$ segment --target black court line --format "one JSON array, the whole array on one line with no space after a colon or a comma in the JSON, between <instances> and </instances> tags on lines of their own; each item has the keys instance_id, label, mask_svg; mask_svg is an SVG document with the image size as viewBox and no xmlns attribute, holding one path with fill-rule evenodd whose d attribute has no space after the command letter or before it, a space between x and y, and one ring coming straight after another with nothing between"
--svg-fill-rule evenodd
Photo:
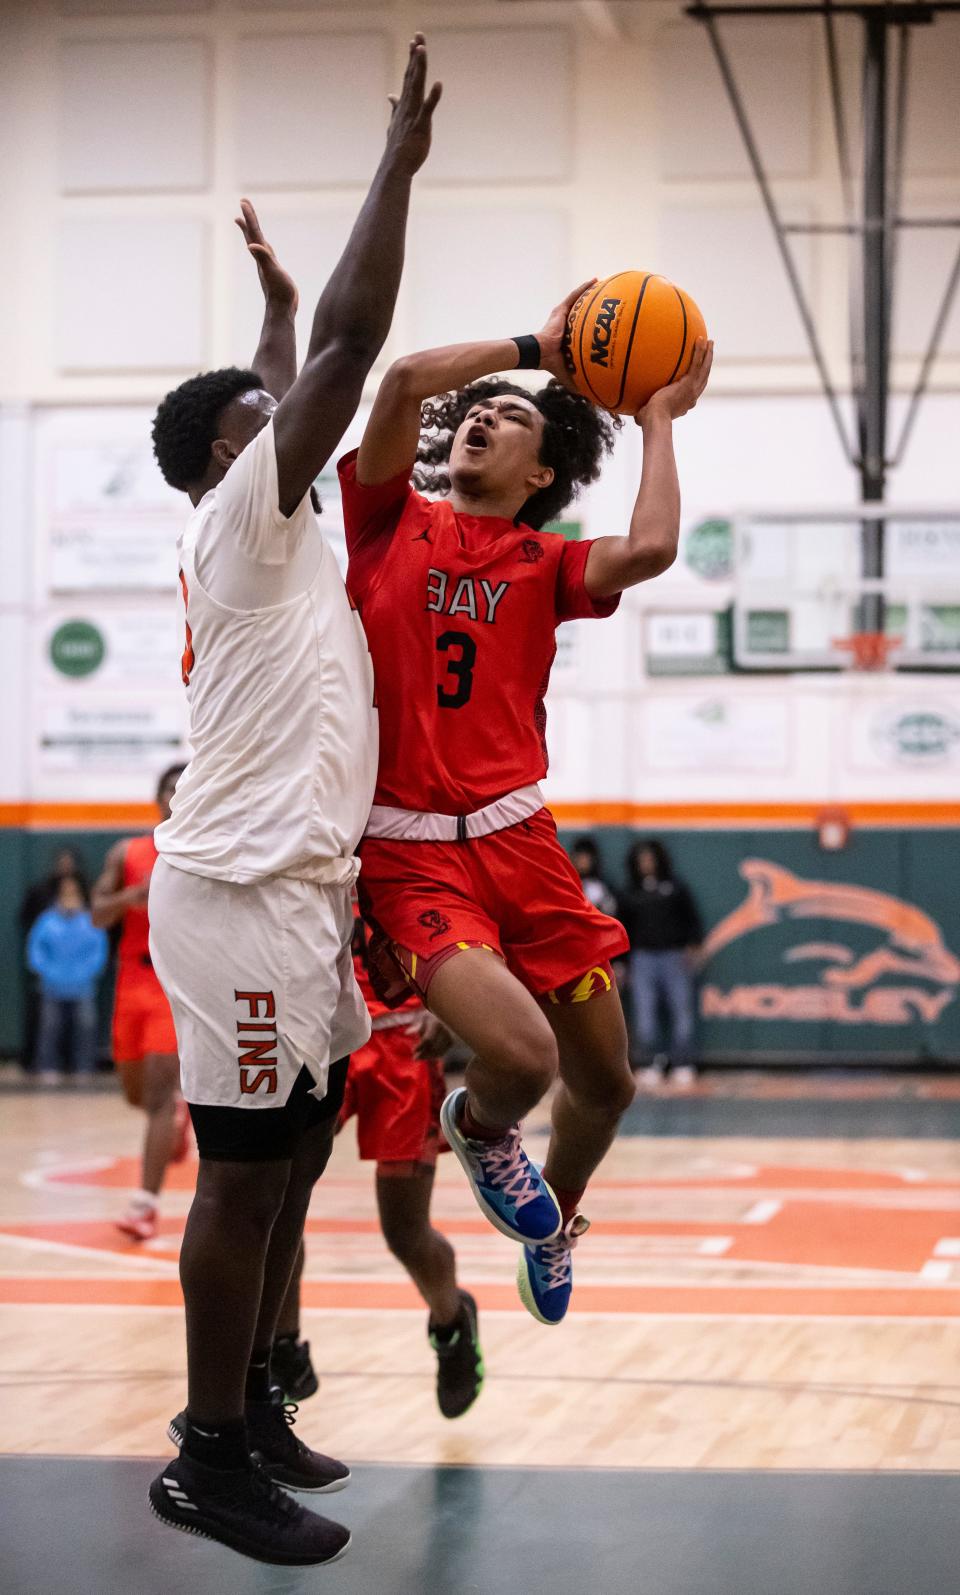
<instances>
[{"instance_id":1,"label":"black court line","mask_svg":"<svg viewBox=\"0 0 960 1595\"><path fill-rule=\"evenodd\" d=\"M145 1505L146 1487L158 1464L150 1461L0 1457L0 1495L4 1528L0 1553L0 1587L14 1595L165 1595L184 1587L208 1595L293 1595L326 1589L339 1595L945 1595L957 1588L956 1475L579 1471L563 1469L363 1467L347 1491L324 1500L325 1511L351 1526L355 1540L345 1560L328 1569L271 1569L157 1524Z\"/></svg>"},{"instance_id":2,"label":"black court line","mask_svg":"<svg viewBox=\"0 0 960 1595\"><path fill-rule=\"evenodd\" d=\"M629 1136L668 1137L742 1137L818 1139L960 1139L960 1101L895 1098L761 1100L744 1098L638 1096L622 1121L620 1133Z\"/></svg>"}]
</instances>

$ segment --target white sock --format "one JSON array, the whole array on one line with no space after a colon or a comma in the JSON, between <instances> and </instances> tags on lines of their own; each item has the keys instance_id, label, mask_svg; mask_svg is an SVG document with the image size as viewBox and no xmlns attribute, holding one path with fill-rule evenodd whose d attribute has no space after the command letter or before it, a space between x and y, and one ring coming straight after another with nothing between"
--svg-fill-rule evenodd
<instances>
[{"instance_id":1,"label":"white sock","mask_svg":"<svg viewBox=\"0 0 960 1595\"><path fill-rule=\"evenodd\" d=\"M158 1196L145 1190L140 1190L133 1193L130 1200L130 1206L136 1209L153 1211L157 1209L159 1204Z\"/></svg>"}]
</instances>

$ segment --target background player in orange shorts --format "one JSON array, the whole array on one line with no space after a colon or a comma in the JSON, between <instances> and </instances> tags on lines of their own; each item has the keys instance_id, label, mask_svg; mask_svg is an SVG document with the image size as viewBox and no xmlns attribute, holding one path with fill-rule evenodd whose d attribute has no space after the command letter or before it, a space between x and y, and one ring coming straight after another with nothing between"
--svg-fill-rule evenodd
<instances>
[{"instance_id":1,"label":"background player in orange shorts","mask_svg":"<svg viewBox=\"0 0 960 1595\"><path fill-rule=\"evenodd\" d=\"M654 395L636 417L643 430L643 475L627 534L576 543L542 530L598 472L614 438L610 418L557 380L532 393L506 381L477 381L489 373L538 366L563 379L563 332L579 288L552 312L540 335L431 350L395 362L378 392L359 452L340 463L351 596L360 610L373 660L380 717L380 762L374 804L362 847L361 908L374 930L374 963L384 949L398 974L475 1052L463 1088L444 1103L440 1122L493 1226L523 1245L517 1279L524 1304L542 1323L560 1323L570 1302L572 1245L587 1227L579 1203L633 1095L623 1018L609 960L627 949L623 929L587 902L539 790L547 766L545 697L560 621L611 615L624 589L661 573L676 558L680 504L671 422L694 406L708 379L712 349L698 339L688 375ZM543 1172L526 1157L517 1126L558 1077L549 1154ZM415 492L410 479L419 458L418 484L449 495L433 502Z\"/></svg>"},{"instance_id":2,"label":"background player in orange shorts","mask_svg":"<svg viewBox=\"0 0 960 1595\"><path fill-rule=\"evenodd\" d=\"M114 1006L112 1051L127 1101L147 1115L142 1156L141 1189L132 1196L127 1212L116 1222L119 1230L141 1242L157 1234L159 1197L168 1163L183 1159L189 1144L189 1116L179 1092L179 1065L176 1036L170 1007L153 968L149 951L148 890L157 854L152 831L143 836L121 840L110 851L92 893L93 924L106 928L121 925ZM183 765L168 768L159 779L156 800L161 821L169 817L171 799Z\"/></svg>"}]
</instances>

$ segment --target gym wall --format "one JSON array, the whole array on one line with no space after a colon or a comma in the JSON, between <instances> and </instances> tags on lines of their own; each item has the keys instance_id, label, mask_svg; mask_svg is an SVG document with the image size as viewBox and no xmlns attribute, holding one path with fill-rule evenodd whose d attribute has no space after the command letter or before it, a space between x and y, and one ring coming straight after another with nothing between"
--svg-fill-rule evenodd
<instances>
[{"instance_id":1,"label":"gym wall","mask_svg":"<svg viewBox=\"0 0 960 1595\"><path fill-rule=\"evenodd\" d=\"M565 828L604 827L612 862L636 828L668 829L717 920L745 894L739 863L802 845L795 872L852 879L924 905L946 947L960 948L955 912L900 849L903 830L940 847L959 818L960 692L956 677L651 676L651 627L660 611L724 612L733 596L729 564L704 556L712 526L742 507L854 502L855 478L839 452L761 207L703 35L676 3L391 5L170 0L0 0L0 200L8 222L0 316L0 660L7 683L0 710L4 981L19 959L13 922L20 885L67 830L95 855L117 827L144 825L155 773L178 754L184 727L172 548L184 504L159 481L148 453L149 414L166 389L199 368L251 358L260 315L256 279L232 220L240 193L254 198L268 234L301 282L303 346L313 302L340 249L380 150L388 90L397 83L411 29L423 26L445 89L431 162L417 182L405 276L393 331L369 392L391 357L419 344L533 329L566 288L589 274L648 264L676 278L698 298L718 347L710 400L676 429L684 496L684 543L673 571L625 600L615 621L565 628L551 696L551 799ZM734 61L778 190L796 221L840 215L825 79L813 26L782 19L727 25ZM904 208L914 214L955 209L960 201L960 124L955 114L960 18L917 32ZM954 309L928 404L890 498L913 504L956 504L960 313ZM895 385L907 392L950 261L950 238L930 231L905 243L896 318ZM801 251L802 269L836 373L843 373L848 281L842 240L818 236ZM568 517L581 536L623 528L639 475L638 435L626 426L604 480ZM848 804L858 825L852 850L826 860L815 847L810 821L823 802ZM756 1024L734 1035L735 1012L726 996L705 1033L716 1052L757 1044ZM919 755L897 728L911 714L931 715L940 728L934 751ZM16 1044L16 997L0 989L0 1048ZM914 1031L876 1021L870 1034L912 1052ZM934 1055L952 1051L940 1026L921 1030ZM338 538L336 494L326 493L327 529ZM823 1019L845 1046L853 1021Z\"/></svg>"}]
</instances>

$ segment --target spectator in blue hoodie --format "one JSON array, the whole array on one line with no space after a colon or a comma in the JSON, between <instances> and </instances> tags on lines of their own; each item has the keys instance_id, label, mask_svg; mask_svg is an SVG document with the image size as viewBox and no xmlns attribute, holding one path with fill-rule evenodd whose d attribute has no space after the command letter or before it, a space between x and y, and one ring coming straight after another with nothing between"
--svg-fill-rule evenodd
<instances>
[{"instance_id":1,"label":"spectator in blue hoodie","mask_svg":"<svg viewBox=\"0 0 960 1595\"><path fill-rule=\"evenodd\" d=\"M69 1025L71 1064L76 1076L90 1076L95 1069L97 1028L96 987L108 959L108 938L104 931L93 926L80 881L74 876L64 876L60 882L53 904L36 918L27 941L27 964L39 979L41 998L34 1066L45 1079L59 1078L60 1051L64 1027Z\"/></svg>"}]
</instances>

